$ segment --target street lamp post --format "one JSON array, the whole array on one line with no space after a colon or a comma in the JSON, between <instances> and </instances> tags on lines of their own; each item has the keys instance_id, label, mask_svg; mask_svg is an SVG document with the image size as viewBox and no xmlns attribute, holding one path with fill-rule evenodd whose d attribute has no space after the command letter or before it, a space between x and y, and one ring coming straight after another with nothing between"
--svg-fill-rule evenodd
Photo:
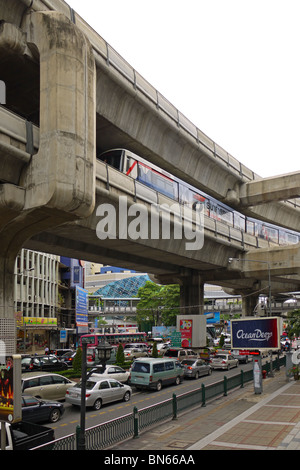
<instances>
[{"instance_id":1,"label":"street lamp post","mask_svg":"<svg viewBox=\"0 0 300 470\"><path fill-rule=\"evenodd\" d=\"M229 258L228 260L230 264L232 261L236 261L241 262L239 261L246 262L253 262L266 264L268 268L268 279L269 297L269 316L272 316L271 299L271 275L270 264L268 261L260 260L247 259L235 258Z\"/></svg>"},{"instance_id":2,"label":"street lamp post","mask_svg":"<svg viewBox=\"0 0 300 470\"><path fill-rule=\"evenodd\" d=\"M229 258L229 263L230 263L235 260L235 261L252 262L261 263L266 264L268 268L268 272L269 296L269 316L272 316L271 297L271 275L270 264L268 261L262 260L245 259L235 258ZM273 370L272 351L271 349L270 373L270 377L274 377Z\"/></svg>"},{"instance_id":3,"label":"street lamp post","mask_svg":"<svg viewBox=\"0 0 300 470\"><path fill-rule=\"evenodd\" d=\"M86 386L87 380L94 371L93 367L89 373L87 373L87 364L86 360L87 352L87 345L90 339L82 337L82 367L81 390L81 404L80 425L78 431L78 450L86 450L85 433L86 404ZM110 359L112 347L105 341L99 344L96 349L98 355L98 359L101 365L105 367L107 361Z\"/></svg>"}]
</instances>

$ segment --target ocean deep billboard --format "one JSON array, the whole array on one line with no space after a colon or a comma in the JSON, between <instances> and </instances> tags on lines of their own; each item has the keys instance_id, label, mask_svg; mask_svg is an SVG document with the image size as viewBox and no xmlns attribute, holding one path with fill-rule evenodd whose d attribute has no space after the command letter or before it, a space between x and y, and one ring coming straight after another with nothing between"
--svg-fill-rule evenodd
<instances>
[{"instance_id":1,"label":"ocean deep billboard","mask_svg":"<svg viewBox=\"0 0 300 470\"><path fill-rule=\"evenodd\" d=\"M278 317L252 318L248 317L237 320L231 320L231 338L232 348L237 349L266 349L270 350L275 349L275 350L280 349L281 319Z\"/></svg>"}]
</instances>

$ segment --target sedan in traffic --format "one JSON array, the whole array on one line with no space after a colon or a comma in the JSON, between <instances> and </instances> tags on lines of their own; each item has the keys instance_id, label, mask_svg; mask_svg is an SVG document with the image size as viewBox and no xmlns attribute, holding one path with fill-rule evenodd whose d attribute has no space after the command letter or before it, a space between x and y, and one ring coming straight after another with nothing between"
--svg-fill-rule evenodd
<instances>
[{"instance_id":1,"label":"sedan in traffic","mask_svg":"<svg viewBox=\"0 0 300 470\"><path fill-rule=\"evenodd\" d=\"M210 375L212 372L211 366L203 360L195 358L196 359L185 359L181 361L181 365L183 366L184 373L184 377L187 378L193 378L197 379L201 376L206 375Z\"/></svg>"},{"instance_id":2,"label":"sedan in traffic","mask_svg":"<svg viewBox=\"0 0 300 470\"><path fill-rule=\"evenodd\" d=\"M22 419L27 422L35 423L46 422L56 423L60 419L64 412L64 407L63 403L57 401L45 400L40 399L35 397L23 395L22 398Z\"/></svg>"},{"instance_id":3,"label":"sedan in traffic","mask_svg":"<svg viewBox=\"0 0 300 470\"><path fill-rule=\"evenodd\" d=\"M93 372L92 377L98 377L99 379L108 378L112 378L122 383L127 383L130 375L130 373L122 368L118 366L110 365L105 366L107 367L99 367Z\"/></svg>"},{"instance_id":4,"label":"sedan in traffic","mask_svg":"<svg viewBox=\"0 0 300 470\"><path fill-rule=\"evenodd\" d=\"M132 394L132 390L130 386L121 383L113 379L101 379L91 376L86 383L86 400L85 398L86 407L91 407L98 411L101 408L103 404L121 400L126 402L130 400ZM81 397L82 383L80 382L66 391L65 401L76 406L81 406Z\"/></svg>"},{"instance_id":5,"label":"sedan in traffic","mask_svg":"<svg viewBox=\"0 0 300 470\"><path fill-rule=\"evenodd\" d=\"M136 348L127 348L129 349L124 349L124 352L125 360L133 360L140 357L148 357L149 355L147 351Z\"/></svg>"},{"instance_id":6,"label":"sedan in traffic","mask_svg":"<svg viewBox=\"0 0 300 470\"><path fill-rule=\"evenodd\" d=\"M229 354L217 354L210 360L210 365L212 369L224 369L229 370L230 368L237 367L239 362L238 359L235 358Z\"/></svg>"}]
</instances>

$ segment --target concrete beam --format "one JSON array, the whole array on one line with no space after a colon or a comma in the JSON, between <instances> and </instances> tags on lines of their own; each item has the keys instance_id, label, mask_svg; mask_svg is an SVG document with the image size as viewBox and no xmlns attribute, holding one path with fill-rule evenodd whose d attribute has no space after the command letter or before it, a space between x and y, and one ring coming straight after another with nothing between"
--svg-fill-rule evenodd
<instances>
[{"instance_id":1,"label":"concrete beam","mask_svg":"<svg viewBox=\"0 0 300 470\"><path fill-rule=\"evenodd\" d=\"M278 176L256 180L246 183L241 186L239 195L240 203L245 207L263 204L271 202L287 200L288 199L300 197L300 172L296 172Z\"/></svg>"},{"instance_id":2,"label":"concrete beam","mask_svg":"<svg viewBox=\"0 0 300 470\"><path fill-rule=\"evenodd\" d=\"M232 259L232 262L228 264L228 270L242 271L245 278L251 278L256 277L260 279L267 278L270 271L271 278L275 276L291 276L300 274L300 247L298 243L294 245L292 245L281 247L273 247L266 250L264 249L260 249L253 251L249 251L245 254L239 257L239 259Z\"/></svg>"}]
</instances>

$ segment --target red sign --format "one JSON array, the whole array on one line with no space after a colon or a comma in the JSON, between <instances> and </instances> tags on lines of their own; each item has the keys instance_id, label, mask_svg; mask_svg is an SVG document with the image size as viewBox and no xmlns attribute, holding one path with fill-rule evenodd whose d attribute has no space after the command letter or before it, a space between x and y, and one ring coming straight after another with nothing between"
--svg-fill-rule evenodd
<instances>
[{"instance_id":1,"label":"red sign","mask_svg":"<svg viewBox=\"0 0 300 470\"><path fill-rule=\"evenodd\" d=\"M192 328L193 320L188 318L183 320L181 318L180 322L181 342L182 347L191 347L192 345Z\"/></svg>"},{"instance_id":2,"label":"red sign","mask_svg":"<svg viewBox=\"0 0 300 470\"><path fill-rule=\"evenodd\" d=\"M239 355L259 355L260 353L259 351L253 350L239 350Z\"/></svg>"}]
</instances>

